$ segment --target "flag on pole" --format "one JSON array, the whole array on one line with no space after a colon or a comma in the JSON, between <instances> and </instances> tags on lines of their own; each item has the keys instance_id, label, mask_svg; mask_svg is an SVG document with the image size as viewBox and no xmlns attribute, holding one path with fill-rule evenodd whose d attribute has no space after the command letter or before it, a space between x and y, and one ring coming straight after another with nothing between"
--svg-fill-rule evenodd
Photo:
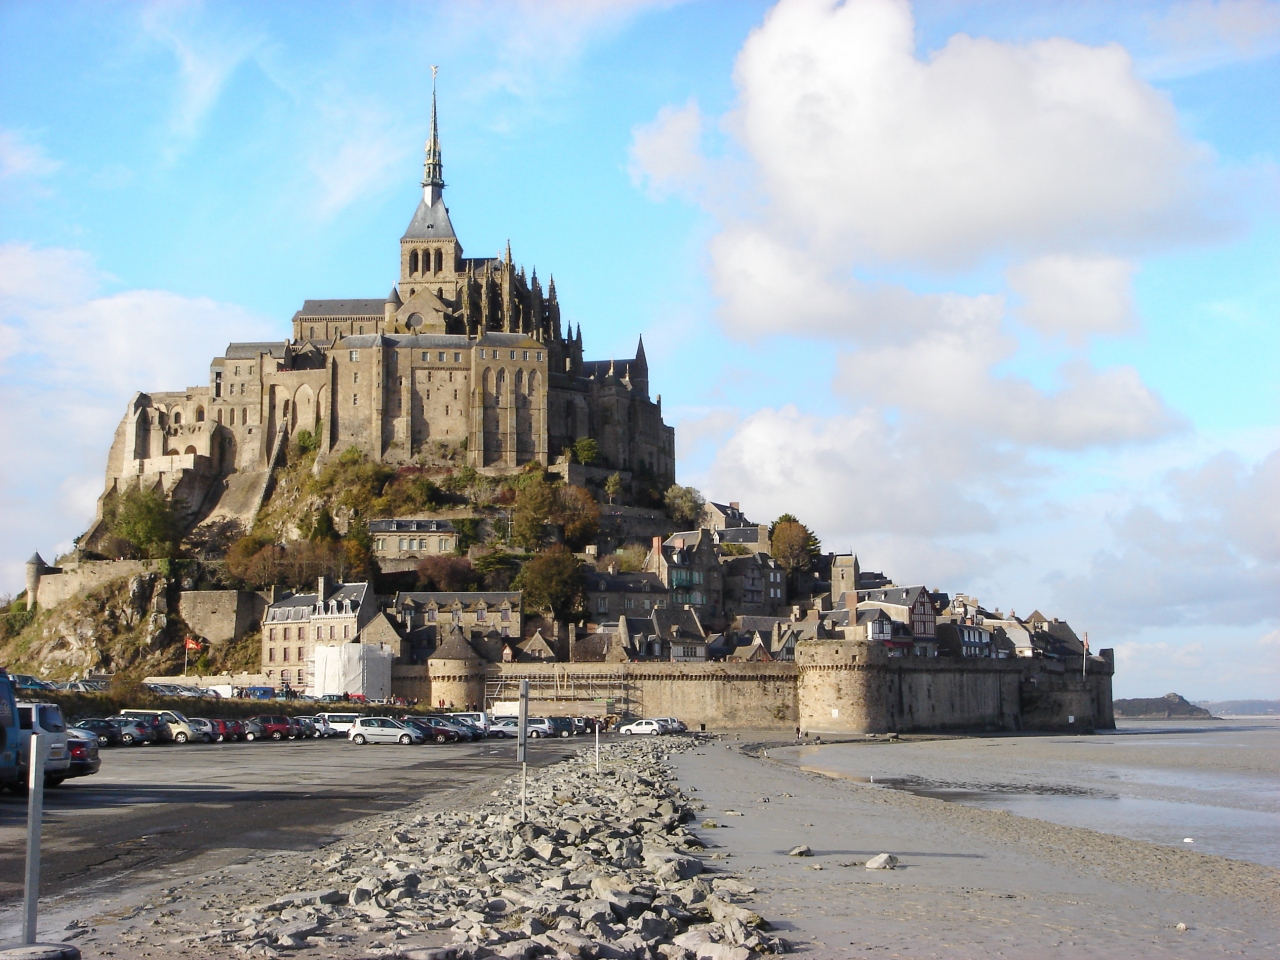
<instances>
[{"instance_id":1,"label":"flag on pole","mask_svg":"<svg viewBox=\"0 0 1280 960\"><path fill-rule=\"evenodd\" d=\"M188 636L185 640L185 649L191 651L199 651L201 648L201 643L197 640Z\"/></svg>"}]
</instances>

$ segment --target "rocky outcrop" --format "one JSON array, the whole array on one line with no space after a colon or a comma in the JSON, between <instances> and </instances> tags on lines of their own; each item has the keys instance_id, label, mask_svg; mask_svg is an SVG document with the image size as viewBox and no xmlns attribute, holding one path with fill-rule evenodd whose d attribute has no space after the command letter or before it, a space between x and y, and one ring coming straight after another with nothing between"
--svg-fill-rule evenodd
<instances>
[{"instance_id":1,"label":"rocky outcrop","mask_svg":"<svg viewBox=\"0 0 1280 960\"><path fill-rule=\"evenodd\" d=\"M1191 703L1177 693L1170 693L1161 698L1118 699L1113 701L1114 714L1117 718L1132 719L1212 719L1212 713Z\"/></svg>"}]
</instances>

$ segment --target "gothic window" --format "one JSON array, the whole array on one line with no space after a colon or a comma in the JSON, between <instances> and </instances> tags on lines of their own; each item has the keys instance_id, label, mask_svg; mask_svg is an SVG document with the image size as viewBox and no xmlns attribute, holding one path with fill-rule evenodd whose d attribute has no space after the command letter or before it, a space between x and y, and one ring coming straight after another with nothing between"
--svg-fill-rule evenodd
<instances>
[{"instance_id":1,"label":"gothic window","mask_svg":"<svg viewBox=\"0 0 1280 960\"><path fill-rule=\"evenodd\" d=\"M441 250L436 250L435 253L434 268L434 272L439 273L443 268L443 258Z\"/></svg>"},{"instance_id":2,"label":"gothic window","mask_svg":"<svg viewBox=\"0 0 1280 960\"><path fill-rule=\"evenodd\" d=\"M410 253L409 260L409 270L410 274L417 273L419 261L418 252L415 250Z\"/></svg>"},{"instance_id":3,"label":"gothic window","mask_svg":"<svg viewBox=\"0 0 1280 960\"><path fill-rule=\"evenodd\" d=\"M203 406L198 406L196 409L196 422L203 422L205 419L205 410Z\"/></svg>"},{"instance_id":4,"label":"gothic window","mask_svg":"<svg viewBox=\"0 0 1280 960\"><path fill-rule=\"evenodd\" d=\"M173 417L173 423L176 425L180 425L182 421L182 416L180 410L175 410Z\"/></svg>"},{"instance_id":5,"label":"gothic window","mask_svg":"<svg viewBox=\"0 0 1280 960\"><path fill-rule=\"evenodd\" d=\"M528 383L528 393L531 399L532 398L536 397L538 393L540 377L537 371L530 372Z\"/></svg>"},{"instance_id":6,"label":"gothic window","mask_svg":"<svg viewBox=\"0 0 1280 960\"><path fill-rule=\"evenodd\" d=\"M523 388L523 370L517 369L514 376L513 392L513 397L518 397Z\"/></svg>"},{"instance_id":7,"label":"gothic window","mask_svg":"<svg viewBox=\"0 0 1280 960\"><path fill-rule=\"evenodd\" d=\"M245 426L248 422L248 407L241 409L241 424Z\"/></svg>"},{"instance_id":8,"label":"gothic window","mask_svg":"<svg viewBox=\"0 0 1280 960\"><path fill-rule=\"evenodd\" d=\"M217 411L217 422L222 425L223 419L223 412L220 407Z\"/></svg>"},{"instance_id":9,"label":"gothic window","mask_svg":"<svg viewBox=\"0 0 1280 960\"><path fill-rule=\"evenodd\" d=\"M316 328L313 326L309 328L309 338L313 340L316 338Z\"/></svg>"},{"instance_id":10,"label":"gothic window","mask_svg":"<svg viewBox=\"0 0 1280 960\"><path fill-rule=\"evenodd\" d=\"M359 325L359 334L363 335L364 333L364 329L363 325Z\"/></svg>"},{"instance_id":11,"label":"gothic window","mask_svg":"<svg viewBox=\"0 0 1280 960\"><path fill-rule=\"evenodd\" d=\"M506 381L505 369L500 368L497 372L494 393L495 404L502 404L502 397Z\"/></svg>"}]
</instances>

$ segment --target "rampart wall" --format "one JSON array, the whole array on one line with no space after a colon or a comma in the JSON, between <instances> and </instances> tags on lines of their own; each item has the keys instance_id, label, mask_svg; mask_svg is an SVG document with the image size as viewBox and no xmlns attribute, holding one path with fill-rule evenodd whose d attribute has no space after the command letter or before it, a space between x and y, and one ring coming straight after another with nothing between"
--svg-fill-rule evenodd
<instances>
[{"instance_id":1,"label":"rampart wall","mask_svg":"<svg viewBox=\"0 0 1280 960\"><path fill-rule=\"evenodd\" d=\"M240 638L258 629L267 606L264 595L250 591L228 590L193 590L180 592L178 598L178 613L197 637L215 643L226 643Z\"/></svg>"},{"instance_id":2,"label":"rampart wall","mask_svg":"<svg viewBox=\"0 0 1280 960\"><path fill-rule=\"evenodd\" d=\"M46 573L40 576L37 591L37 602L41 609L47 610L75 595L101 586L114 579L141 575L158 570L158 561L109 560L105 561L83 561L65 564L59 573Z\"/></svg>"}]
</instances>

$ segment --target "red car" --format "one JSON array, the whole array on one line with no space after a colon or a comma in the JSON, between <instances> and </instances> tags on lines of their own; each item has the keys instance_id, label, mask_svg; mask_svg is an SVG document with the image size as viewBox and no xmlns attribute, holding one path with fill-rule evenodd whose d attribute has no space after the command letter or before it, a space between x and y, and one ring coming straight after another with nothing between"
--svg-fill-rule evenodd
<instances>
[{"instance_id":1,"label":"red car","mask_svg":"<svg viewBox=\"0 0 1280 960\"><path fill-rule=\"evenodd\" d=\"M209 719L216 742L230 742L242 739L244 734L243 725L238 721L215 719Z\"/></svg>"},{"instance_id":2,"label":"red car","mask_svg":"<svg viewBox=\"0 0 1280 960\"><path fill-rule=\"evenodd\" d=\"M263 739L282 740L292 735L293 731L287 717L283 716L259 716L251 718L262 727L263 731L261 735Z\"/></svg>"}]
</instances>

